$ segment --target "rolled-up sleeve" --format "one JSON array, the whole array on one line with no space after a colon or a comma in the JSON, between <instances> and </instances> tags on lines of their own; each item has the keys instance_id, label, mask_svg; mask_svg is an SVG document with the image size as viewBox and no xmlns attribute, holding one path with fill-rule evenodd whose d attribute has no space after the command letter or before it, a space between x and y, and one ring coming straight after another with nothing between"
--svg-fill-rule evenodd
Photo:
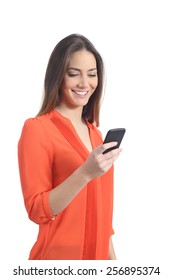
<instances>
[{"instance_id":1,"label":"rolled-up sleeve","mask_svg":"<svg viewBox=\"0 0 173 280\"><path fill-rule=\"evenodd\" d=\"M49 194L52 189L52 167L53 155L51 142L45 128L39 119L40 118L34 118L26 121L22 130L21 136L18 143L18 157L20 177L25 206L28 213L29 218L34 222L38 224L48 223L55 218L51 213L49 202Z\"/></svg>"}]
</instances>

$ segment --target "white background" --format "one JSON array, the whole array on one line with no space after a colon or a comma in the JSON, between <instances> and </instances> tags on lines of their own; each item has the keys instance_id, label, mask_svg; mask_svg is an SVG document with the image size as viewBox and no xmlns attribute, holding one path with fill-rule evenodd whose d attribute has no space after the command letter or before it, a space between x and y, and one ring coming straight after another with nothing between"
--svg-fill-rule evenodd
<instances>
[{"instance_id":1,"label":"white background","mask_svg":"<svg viewBox=\"0 0 173 280\"><path fill-rule=\"evenodd\" d=\"M15 263L19 265L27 260L29 252L36 239L38 227L28 219L24 206L21 192L17 158L17 144L25 119L35 116L39 109L41 102L44 76L49 56L59 40L72 33L81 33L92 41L103 57L105 62L107 74L107 82L105 96L101 111L101 124L100 128L104 136L109 128L124 127L128 130L122 143L123 152L115 165L114 229L116 233L113 239L118 259L124 265L130 263L141 266L156 264L167 270L172 256L172 238L173 234L172 219L173 208L171 191L173 186L172 171L172 165L173 151L172 147L173 137L172 128L173 117L171 96L173 92L173 15L172 1L137 0L107 1L81 1L77 0L67 1L5 0L0 2L0 27L1 31L0 56L0 64L1 90L0 94L1 106L0 110L1 130L0 145L1 177L1 253L6 265ZM159 277L166 280L165 274Z\"/></svg>"}]
</instances>

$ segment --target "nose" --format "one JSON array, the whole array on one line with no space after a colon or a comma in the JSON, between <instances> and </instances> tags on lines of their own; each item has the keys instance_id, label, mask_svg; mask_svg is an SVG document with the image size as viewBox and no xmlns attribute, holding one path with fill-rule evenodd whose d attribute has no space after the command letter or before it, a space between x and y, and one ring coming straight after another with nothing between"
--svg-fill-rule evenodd
<instances>
[{"instance_id":1,"label":"nose","mask_svg":"<svg viewBox=\"0 0 173 280\"><path fill-rule=\"evenodd\" d=\"M85 75L81 75L79 80L78 85L80 88L87 88L88 86L88 77Z\"/></svg>"}]
</instances>

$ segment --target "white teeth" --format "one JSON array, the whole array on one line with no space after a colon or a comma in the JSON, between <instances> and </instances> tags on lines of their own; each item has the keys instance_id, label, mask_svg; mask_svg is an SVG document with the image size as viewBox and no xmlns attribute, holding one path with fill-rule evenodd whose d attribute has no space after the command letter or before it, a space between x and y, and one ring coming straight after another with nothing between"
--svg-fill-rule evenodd
<instances>
[{"instance_id":1,"label":"white teeth","mask_svg":"<svg viewBox=\"0 0 173 280\"><path fill-rule=\"evenodd\" d=\"M87 91L74 91L77 95L84 96L86 93L87 95Z\"/></svg>"}]
</instances>

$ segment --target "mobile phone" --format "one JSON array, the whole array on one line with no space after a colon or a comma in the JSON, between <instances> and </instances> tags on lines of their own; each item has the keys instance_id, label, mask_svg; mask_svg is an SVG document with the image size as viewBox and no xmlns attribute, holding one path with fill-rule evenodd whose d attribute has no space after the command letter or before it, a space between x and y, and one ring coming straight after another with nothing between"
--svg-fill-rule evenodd
<instances>
[{"instance_id":1,"label":"mobile phone","mask_svg":"<svg viewBox=\"0 0 173 280\"><path fill-rule=\"evenodd\" d=\"M119 148L120 145L126 131L126 129L124 128L115 128L117 129L112 129L107 132L107 134L103 143L105 144L106 143L113 142L117 142L119 143L115 146L108 149L103 152L103 154L104 154L114 149Z\"/></svg>"}]
</instances>

